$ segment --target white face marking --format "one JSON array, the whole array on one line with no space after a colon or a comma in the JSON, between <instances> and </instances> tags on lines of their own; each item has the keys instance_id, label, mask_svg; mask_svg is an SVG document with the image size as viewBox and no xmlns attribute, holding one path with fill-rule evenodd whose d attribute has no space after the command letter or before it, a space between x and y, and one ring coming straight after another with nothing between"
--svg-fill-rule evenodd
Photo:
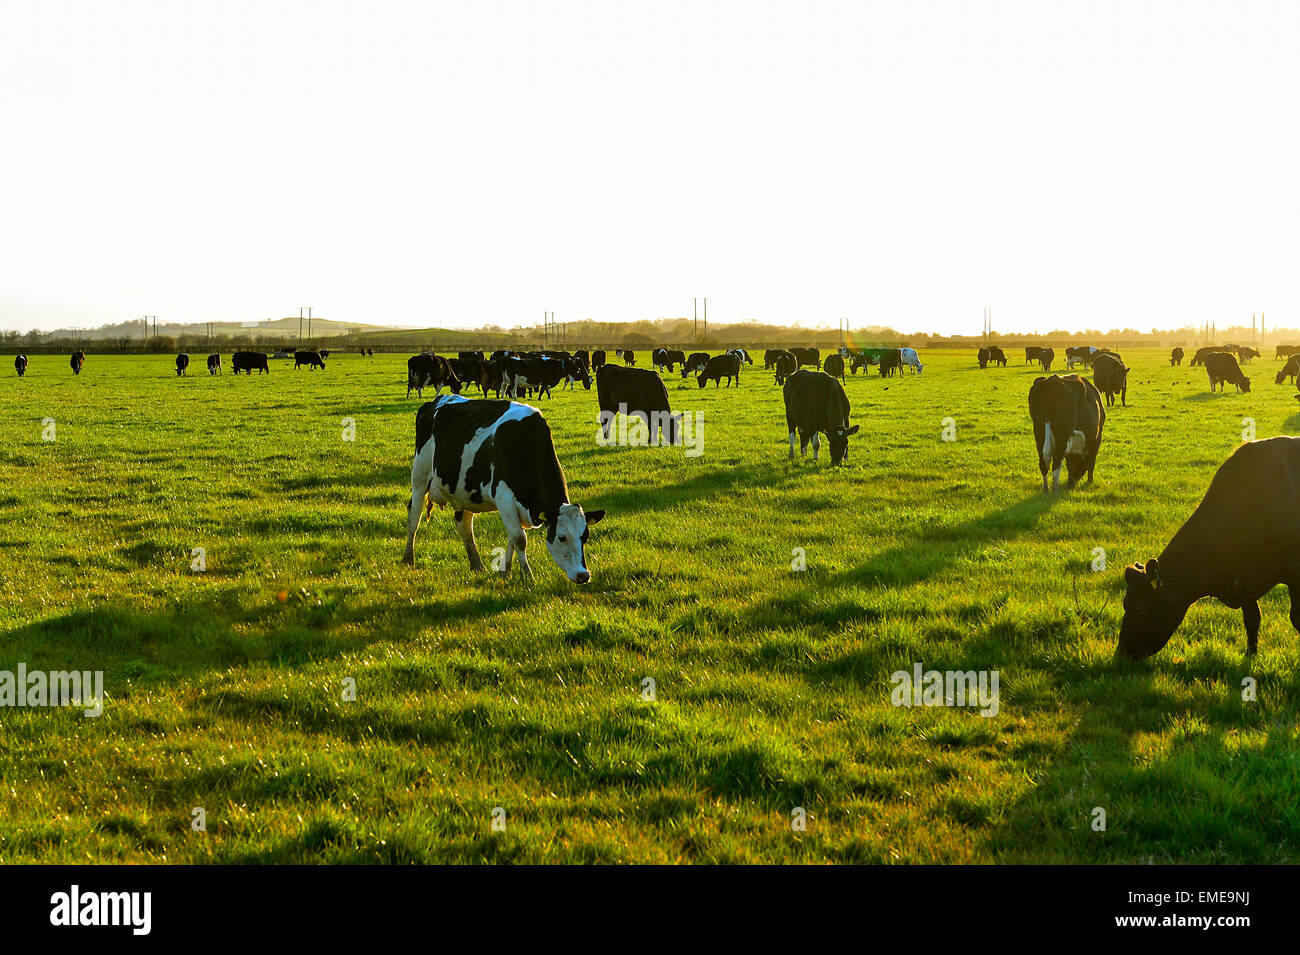
<instances>
[{"instance_id":1,"label":"white face marking","mask_svg":"<svg viewBox=\"0 0 1300 955\"><path fill-rule=\"evenodd\" d=\"M1064 453L1068 456L1083 455L1086 444L1086 436L1082 431L1076 430L1071 434Z\"/></svg>"},{"instance_id":2,"label":"white face marking","mask_svg":"<svg viewBox=\"0 0 1300 955\"><path fill-rule=\"evenodd\" d=\"M547 538L547 547L554 561L573 583L579 582L579 575L588 573L585 563L584 546L581 539L587 528L587 521L580 505L566 503L560 507L553 539Z\"/></svg>"}]
</instances>

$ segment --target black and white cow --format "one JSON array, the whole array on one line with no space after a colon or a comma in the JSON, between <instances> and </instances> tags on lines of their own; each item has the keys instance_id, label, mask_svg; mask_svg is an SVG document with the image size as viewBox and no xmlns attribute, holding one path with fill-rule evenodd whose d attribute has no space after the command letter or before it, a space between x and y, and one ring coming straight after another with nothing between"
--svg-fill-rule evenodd
<instances>
[{"instance_id":1,"label":"black and white cow","mask_svg":"<svg viewBox=\"0 0 1300 955\"><path fill-rule=\"evenodd\" d=\"M435 386L435 398L439 395L443 387L448 387L455 394L459 394L462 384L453 371L447 359L441 356L424 353L408 358L408 376L406 398L412 390L416 390L418 396L422 397L422 388Z\"/></svg>"},{"instance_id":2,"label":"black and white cow","mask_svg":"<svg viewBox=\"0 0 1300 955\"><path fill-rule=\"evenodd\" d=\"M591 354L590 371L594 374L596 370L605 365L607 359L606 350L593 350Z\"/></svg>"},{"instance_id":3,"label":"black and white cow","mask_svg":"<svg viewBox=\"0 0 1300 955\"><path fill-rule=\"evenodd\" d=\"M176 372L177 376L182 376L186 374L190 359L190 356L186 353L181 353L176 356L175 363Z\"/></svg>"},{"instance_id":4,"label":"black and white cow","mask_svg":"<svg viewBox=\"0 0 1300 955\"><path fill-rule=\"evenodd\" d=\"M79 375L85 360L85 356L83 351L77 351L72 354L70 360L70 366L75 375Z\"/></svg>"},{"instance_id":5,"label":"black and white cow","mask_svg":"<svg viewBox=\"0 0 1300 955\"><path fill-rule=\"evenodd\" d=\"M703 389L709 380L715 380L715 387L720 387L721 379L725 377L730 388L734 379L735 384L739 386L740 359L734 354L728 353L708 359L706 366L697 378L698 386Z\"/></svg>"},{"instance_id":6,"label":"black and white cow","mask_svg":"<svg viewBox=\"0 0 1300 955\"><path fill-rule=\"evenodd\" d=\"M540 398L543 393L550 398L552 388L569 376L566 371L566 360L542 357L540 358L506 358L503 363L503 377L508 395L513 398L518 397L520 388L528 390L537 389Z\"/></svg>"},{"instance_id":7,"label":"black and white cow","mask_svg":"<svg viewBox=\"0 0 1300 955\"><path fill-rule=\"evenodd\" d=\"M859 425L849 426L850 403L840 382L824 372L799 370L788 376L783 388L789 441L789 458L793 461L796 433L800 438L801 454L805 455L810 439L814 450L814 461L818 458L820 443L819 433L826 433L833 465L837 465L847 458L848 438L859 431Z\"/></svg>"},{"instance_id":8,"label":"black and white cow","mask_svg":"<svg viewBox=\"0 0 1300 955\"><path fill-rule=\"evenodd\" d=\"M210 375L219 374L222 370L221 358L220 354L213 353L207 357L207 365Z\"/></svg>"},{"instance_id":9,"label":"black and white cow","mask_svg":"<svg viewBox=\"0 0 1300 955\"><path fill-rule=\"evenodd\" d=\"M747 364L751 365L754 363L746 350L742 348L735 348L727 350L727 354L733 354L737 356L741 364Z\"/></svg>"},{"instance_id":10,"label":"black and white cow","mask_svg":"<svg viewBox=\"0 0 1300 955\"><path fill-rule=\"evenodd\" d=\"M703 371L708 364L710 357L707 353L700 352L698 353L692 353L683 364L681 375L684 380L691 373L697 374Z\"/></svg>"},{"instance_id":11,"label":"black and white cow","mask_svg":"<svg viewBox=\"0 0 1300 955\"><path fill-rule=\"evenodd\" d=\"M472 528L474 514L498 511L505 529L507 542L501 574L508 575L516 550L522 576L533 577L526 555L528 528L545 526L547 551L572 583L585 584L592 580L584 556L590 528L604 517L603 509L584 514L582 507L569 501L566 481L556 455L549 427L538 409L515 402L446 395L423 405L416 415L416 450L412 465L411 494L408 511L408 537L403 561L414 566L414 540L426 507L450 505L473 571L484 570Z\"/></svg>"},{"instance_id":12,"label":"black and white cow","mask_svg":"<svg viewBox=\"0 0 1300 955\"><path fill-rule=\"evenodd\" d=\"M593 381L587 369L586 359L581 357L582 353L579 353L562 361L562 370L565 377L562 388L567 387L572 391L575 381L581 382L585 390L590 390Z\"/></svg>"},{"instance_id":13,"label":"black and white cow","mask_svg":"<svg viewBox=\"0 0 1300 955\"><path fill-rule=\"evenodd\" d=\"M684 363L686 359L684 352L677 350L671 350L663 348L657 348L652 353L652 361L658 371L672 373L676 365Z\"/></svg>"},{"instance_id":14,"label":"black and white cow","mask_svg":"<svg viewBox=\"0 0 1300 955\"><path fill-rule=\"evenodd\" d=\"M15 357L14 364L18 377L23 377L28 365L28 358L24 355L20 354Z\"/></svg>"}]
</instances>

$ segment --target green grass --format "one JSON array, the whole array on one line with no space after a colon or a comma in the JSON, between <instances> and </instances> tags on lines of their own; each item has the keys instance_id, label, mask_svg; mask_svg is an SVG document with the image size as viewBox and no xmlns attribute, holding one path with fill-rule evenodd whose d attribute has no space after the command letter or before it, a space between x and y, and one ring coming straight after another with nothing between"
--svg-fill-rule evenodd
<instances>
[{"instance_id":1,"label":"green grass","mask_svg":"<svg viewBox=\"0 0 1300 955\"><path fill-rule=\"evenodd\" d=\"M590 588L570 586L532 535L533 583L471 573L448 513L436 511L417 541L415 570L401 566L416 399L403 400L403 357L335 355L324 374L273 362L271 375L247 377L174 376L170 357L90 358L78 379L61 356L33 356L26 380L0 367L0 669L103 669L107 701L97 720L66 709L0 709L0 862L1294 862L1300 841L1300 766L1296 759L1300 640L1288 624L1285 588L1266 596L1258 658L1248 660L1239 615L1210 600L1195 606L1168 647L1145 664L1113 664L1125 564L1160 552L1254 417L1259 438L1300 430L1295 388L1272 385L1277 362L1255 360L1253 394L1210 395L1203 369L1169 368L1162 351L1130 352L1130 407L1110 410L1093 488L1042 496L1026 403L1033 367L977 369L973 354L928 352L922 377L848 379L856 435L847 467L788 459L780 391L760 368L746 369L739 391L667 379L674 409L705 412L705 453L596 446L595 390L542 401L575 502L609 511L589 542ZM991 719L970 710L892 707L890 674L918 661L930 669L998 669L1002 705ZM505 542L498 517L484 516L476 527L484 556ZM206 548L207 573L190 571L192 547ZM1243 677L1258 680L1258 701L1241 702ZM206 809L207 833L190 831L191 809ZM944 417L956 418L958 441L939 440ZM1107 571L1090 571L1093 547L1106 549ZM791 830L793 808L808 811L807 831ZM41 441L43 418L55 419L57 441ZM791 571L793 548L805 549L807 571ZM343 417L356 419L356 441L342 441ZM1106 832L1089 826L1096 806L1107 811ZM656 701L640 698L645 677L656 680ZM506 831L491 828L496 806L506 810ZM357 701L343 701L345 679L356 680Z\"/></svg>"}]
</instances>

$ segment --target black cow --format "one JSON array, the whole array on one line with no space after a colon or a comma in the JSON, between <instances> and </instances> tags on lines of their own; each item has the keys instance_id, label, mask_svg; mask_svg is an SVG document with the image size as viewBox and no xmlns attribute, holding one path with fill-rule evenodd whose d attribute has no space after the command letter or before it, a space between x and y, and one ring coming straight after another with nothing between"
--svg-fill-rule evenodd
<instances>
[{"instance_id":1,"label":"black cow","mask_svg":"<svg viewBox=\"0 0 1300 955\"><path fill-rule=\"evenodd\" d=\"M764 354L764 370L771 370L775 368L776 360L779 355L783 354L785 350L781 349L767 349Z\"/></svg>"},{"instance_id":2,"label":"black cow","mask_svg":"<svg viewBox=\"0 0 1300 955\"><path fill-rule=\"evenodd\" d=\"M691 373L697 374L704 370L710 360L710 356L706 353L698 352L690 355L683 364L681 375L684 380Z\"/></svg>"},{"instance_id":3,"label":"black cow","mask_svg":"<svg viewBox=\"0 0 1300 955\"><path fill-rule=\"evenodd\" d=\"M503 361L484 362L480 367L478 382L481 391L485 398L488 390L493 390L499 399L504 384Z\"/></svg>"},{"instance_id":4,"label":"black cow","mask_svg":"<svg viewBox=\"0 0 1300 955\"><path fill-rule=\"evenodd\" d=\"M24 355L20 354L15 357L14 364L18 377L23 377L28 365L28 358Z\"/></svg>"},{"instance_id":5,"label":"black cow","mask_svg":"<svg viewBox=\"0 0 1300 955\"><path fill-rule=\"evenodd\" d=\"M222 372L221 357L219 354L210 354L207 358L207 368L211 376Z\"/></svg>"},{"instance_id":6,"label":"black cow","mask_svg":"<svg viewBox=\"0 0 1300 955\"><path fill-rule=\"evenodd\" d=\"M594 350L591 355L590 368L593 374L598 369L606 364L607 357L605 350Z\"/></svg>"},{"instance_id":7,"label":"black cow","mask_svg":"<svg viewBox=\"0 0 1300 955\"><path fill-rule=\"evenodd\" d=\"M739 385L740 359L730 353L710 358L705 368L697 378L699 387L704 388L708 380L715 380L715 387L720 387L721 379L726 376L730 388L734 377L735 385Z\"/></svg>"},{"instance_id":8,"label":"black cow","mask_svg":"<svg viewBox=\"0 0 1300 955\"><path fill-rule=\"evenodd\" d=\"M1296 354L1300 354L1300 345L1276 345L1275 361L1278 358L1289 357Z\"/></svg>"},{"instance_id":9,"label":"black cow","mask_svg":"<svg viewBox=\"0 0 1300 955\"><path fill-rule=\"evenodd\" d=\"M1060 470L1063 459L1068 469L1067 490L1074 487L1086 470L1089 485L1093 482L1093 472L1105 422L1105 410L1096 387L1090 382L1077 375L1053 376L1036 378L1029 392L1029 405L1044 491L1048 492L1047 475L1050 466L1053 475L1051 491L1058 491Z\"/></svg>"},{"instance_id":10,"label":"black cow","mask_svg":"<svg viewBox=\"0 0 1300 955\"><path fill-rule=\"evenodd\" d=\"M585 390L590 390L592 383L592 379L588 371L586 360L579 356L583 353L579 353L562 361L562 370L565 377L563 386L572 389L575 381L581 381Z\"/></svg>"},{"instance_id":11,"label":"black cow","mask_svg":"<svg viewBox=\"0 0 1300 955\"><path fill-rule=\"evenodd\" d=\"M1045 347L1041 349L1039 358L1041 369L1045 372L1050 372L1055 356L1055 350L1051 347Z\"/></svg>"},{"instance_id":12,"label":"black cow","mask_svg":"<svg viewBox=\"0 0 1300 955\"><path fill-rule=\"evenodd\" d=\"M796 433L800 440L800 454L805 455L810 439L814 450L814 461L818 459L820 443L819 433L826 433L833 466L847 459L848 438L859 431L859 425L849 426L850 403L840 382L824 372L798 370L788 377L783 388L789 445L789 458L793 460Z\"/></svg>"},{"instance_id":13,"label":"black cow","mask_svg":"<svg viewBox=\"0 0 1300 955\"><path fill-rule=\"evenodd\" d=\"M185 375L190 361L190 356L186 353L179 353L175 359L175 367L177 376Z\"/></svg>"},{"instance_id":14,"label":"black cow","mask_svg":"<svg viewBox=\"0 0 1300 955\"><path fill-rule=\"evenodd\" d=\"M977 357L980 369L986 369L988 363L990 359L990 350L986 347L980 347L978 350Z\"/></svg>"},{"instance_id":15,"label":"black cow","mask_svg":"<svg viewBox=\"0 0 1300 955\"><path fill-rule=\"evenodd\" d=\"M1283 384L1289 377L1294 382L1298 374L1300 374L1300 355L1291 355L1288 359L1286 363L1276 376L1275 384Z\"/></svg>"},{"instance_id":16,"label":"black cow","mask_svg":"<svg viewBox=\"0 0 1300 955\"><path fill-rule=\"evenodd\" d=\"M596 382L603 434L607 440L617 413L640 416L646 423L652 444L657 435L662 435L668 444L676 444L680 437L680 423L672 414L665 385L657 374L649 370L619 367L607 364L597 371Z\"/></svg>"},{"instance_id":17,"label":"black cow","mask_svg":"<svg viewBox=\"0 0 1300 955\"><path fill-rule=\"evenodd\" d=\"M988 346L988 357L989 361L1005 367L1008 361L1002 349L998 346Z\"/></svg>"},{"instance_id":18,"label":"black cow","mask_svg":"<svg viewBox=\"0 0 1300 955\"><path fill-rule=\"evenodd\" d=\"M533 576L526 557L527 529L544 525L548 552L570 581L584 585L592 579L584 558L590 527L603 519L604 510L587 512L569 500L565 478L556 455L549 427L539 410L510 401L470 400L448 394L422 406L416 416L416 452L412 464L411 495L408 508L408 536L403 562L414 566L414 541L425 507L452 505L455 524L462 537L472 571L484 570L473 532L474 513L498 511L506 531L506 549L501 574L508 575L514 554L518 553L521 575Z\"/></svg>"},{"instance_id":19,"label":"black cow","mask_svg":"<svg viewBox=\"0 0 1300 955\"><path fill-rule=\"evenodd\" d=\"M268 357L263 353L248 351L233 352L231 362L233 373L238 374L243 371L250 375L255 368L259 370L259 374L264 373L269 373Z\"/></svg>"},{"instance_id":20,"label":"black cow","mask_svg":"<svg viewBox=\"0 0 1300 955\"><path fill-rule=\"evenodd\" d=\"M881 349L879 357L879 377L892 377L895 371L900 371L902 363L901 353L900 349Z\"/></svg>"},{"instance_id":21,"label":"black cow","mask_svg":"<svg viewBox=\"0 0 1300 955\"><path fill-rule=\"evenodd\" d=\"M1204 365L1206 359L1209 355L1219 353L1227 353L1227 350L1222 346L1206 346L1198 349L1190 362L1190 366Z\"/></svg>"},{"instance_id":22,"label":"black cow","mask_svg":"<svg viewBox=\"0 0 1300 955\"><path fill-rule=\"evenodd\" d=\"M448 362L453 372L466 388L471 384L478 384L480 375L481 363L473 359L464 359L459 358L449 358Z\"/></svg>"},{"instance_id":23,"label":"black cow","mask_svg":"<svg viewBox=\"0 0 1300 955\"><path fill-rule=\"evenodd\" d=\"M295 354L295 368L296 370L303 365L308 365L310 370L314 371L318 367L324 370L325 364L322 353L314 351L297 351Z\"/></svg>"},{"instance_id":24,"label":"black cow","mask_svg":"<svg viewBox=\"0 0 1300 955\"><path fill-rule=\"evenodd\" d=\"M795 356L798 367L811 366L821 369L821 363L820 352L818 348L813 347L809 348L792 348L788 351Z\"/></svg>"},{"instance_id":25,"label":"black cow","mask_svg":"<svg viewBox=\"0 0 1300 955\"><path fill-rule=\"evenodd\" d=\"M328 358L331 352L327 350L319 350L318 354L319 354L322 359Z\"/></svg>"},{"instance_id":26,"label":"black cow","mask_svg":"<svg viewBox=\"0 0 1300 955\"><path fill-rule=\"evenodd\" d=\"M682 351L660 348L654 350L652 359L657 369L672 373L675 366L686 362L686 356Z\"/></svg>"},{"instance_id":27,"label":"black cow","mask_svg":"<svg viewBox=\"0 0 1300 955\"><path fill-rule=\"evenodd\" d=\"M1044 349L1040 346L1025 346L1025 352L1026 364L1037 362L1041 364L1041 356Z\"/></svg>"},{"instance_id":28,"label":"black cow","mask_svg":"<svg viewBox=\"0 0 1300 955\"><path fill-rule=\"evenodd\" d=\"M1114 393L1120 393L1122 405L1126 405L1127 374L1130 369L1125 366L1118 355L1108 353L1095 355L1093 362L1094 384L1098 391L1106 396L1108 406L1113 406Z\"/></svg>"},{"instance_id":29,"label":"black cow","mask_svg":"<svg viewBox=\"0 0 1300 955\"><path fill-rule=\"evenodd\" d=\"M1211 391L1215 391L1215 386L1219 385L1221 391L1229 383L1233 383L1239 392L1250 392L1250 379L1244 376L1241 371L1235 356L1225 352L1217 352L1205 355L1203 359L1211 384Z\"/></svg>"},{"instance_id":30,"label":"black cow","mask_svg":"<svg viewBox=\"0 0 1300 955\"><path fill-rule=\"evenodd\" d=\"M789 352L784 352L777 356L775 363L775 384L782 385L798 370L798 362L795 356Z\"/></svg>"},{"instance_id":31,"label":"black cow","mask_svg":"<svg viewBox=\"0 0 1300 955\"><path fill-rule=\"evenodd\" d=\"M77 351L72 354L70 360L70 366L75 375L79 375L83 365L85 357L83 351Z\"/></svg>"},{"instance_id":32,"label":"black cow","mask_svg":"<svg viewBox=\"0 0 1300 955\"><path fill-rule=\"evenodd\" d=\"M635 355L633 350L623 349L619 349L617 352L618 356L622 358L625 366L630 367L635 366Z\"/></svg>"},{"instance_id":33,"label":"black cow","mask_svg":"<svg viewBox=\"0 0 1300 955\"><path fill-rule=\"evenodd\" d=\"M843 356L839 354L831 354L826 357L823 368L824 372L844 382L845 376L845 364Z\"/></svg>"},{"instance_id":34,"label":"black cow","mask_svg":"<svg viewBox=\"0 0 1300 955\"><path fill-rule=\"evenodd\" d=\"M443 387L448 387L455 395L460 393L462 383L453 371L446 357L425 353L408 358L407 398L411 390L416 390L418 396L422 397L422 388L435 386L435 398L439 395Z\"/></svg>"},{"instance_id":35,"label":"black cow","mask_svg":"<svg viewBox=\"0 0 1300 955\"><path fill-rule=\"evenodd\" d=\"M1247 653L1256 653L1261 616L1258 600L1278 584L1286 584L1290 591L1290 621L1300 631L1300 438L1282 436L1241 444L1218 470L1201 502L1158 557L1125 568L1124 614L1115 656L1134 660L1155 654L1166 644L1183 619L1191 604L1210 595L1234 610L1240 608L1247 635Z\"/></svg>"},{"instance_id":36,"label":"black cow","mask_svg":"<svg viewBox=\"0 0 1300 955\"><path fill-rule=\"evenodd\" d=\"M1171 352L1170 361L1170 366L1180 366L1184 355L1184 350L1180 347L1174 347Z\"/></svg>"}]
</instances>

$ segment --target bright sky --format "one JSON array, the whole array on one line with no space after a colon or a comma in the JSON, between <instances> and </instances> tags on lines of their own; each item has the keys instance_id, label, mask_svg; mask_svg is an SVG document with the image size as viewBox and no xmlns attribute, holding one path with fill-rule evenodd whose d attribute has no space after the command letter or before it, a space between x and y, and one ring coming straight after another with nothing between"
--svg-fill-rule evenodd
<instances>
[{"instance_id":1,"label":"bright sky","mask_svg":"<svg viewBox=\"0 0 1300 955\"><path fill-rule=\"evenodd\" d=\"M0 328L88 326L154 314L162 321L244 320L297 314L300 305L333 320L416 325L538 322L546 309L560 320L691 316L693 297L708 296L711 321L890 324L904 331L979 332L985 305L999 331L1249 323L1251 311L1266 311L1269 325L1300 324L1300 4L1292 2L708 2L375 2L74 2L7 0L0 8Z\"/></svg>"}]
</instances>

